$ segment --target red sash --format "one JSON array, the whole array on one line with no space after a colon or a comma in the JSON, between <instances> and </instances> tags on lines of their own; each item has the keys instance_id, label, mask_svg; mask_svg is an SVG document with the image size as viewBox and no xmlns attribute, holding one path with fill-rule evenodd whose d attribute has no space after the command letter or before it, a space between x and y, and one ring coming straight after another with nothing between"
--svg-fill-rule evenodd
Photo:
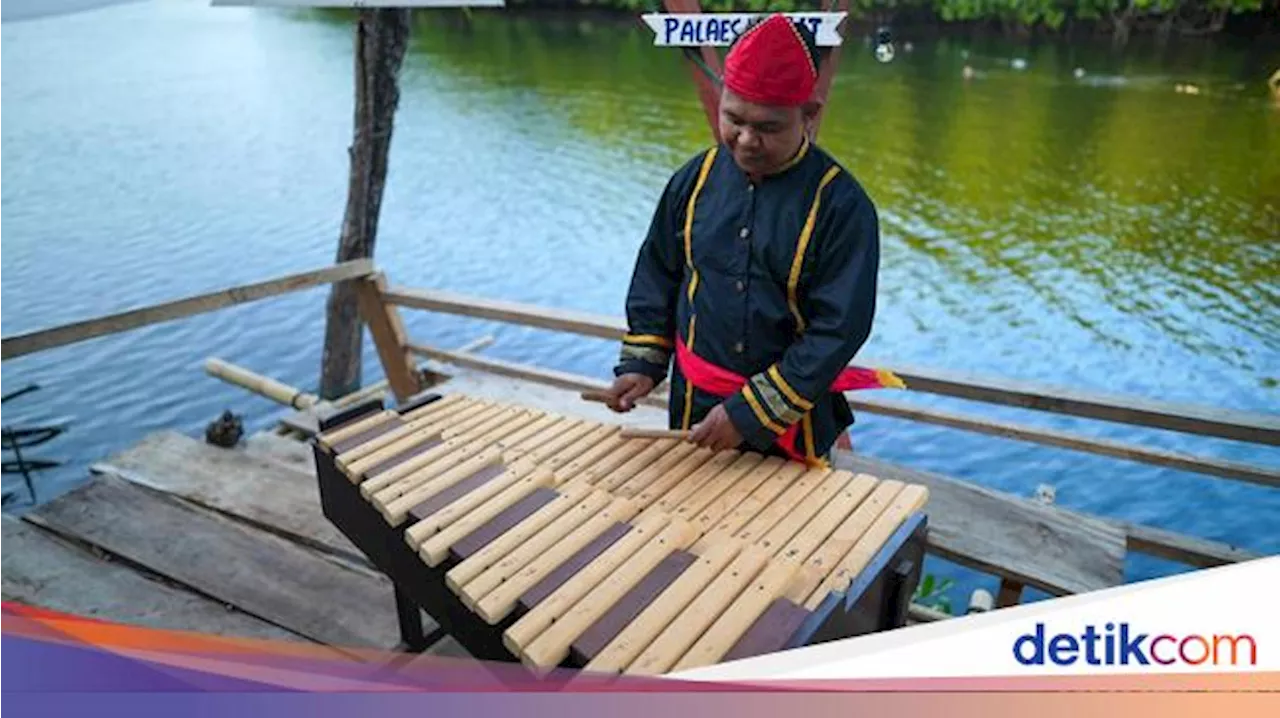
<instances>
[{"instance_id":1,"label":"red sash","mask_svg":"<svg viewBox=\"0 0 1280 718\"><path fill-rule=\"evenodd\" d=\"M728 397L739 391L748 382L747 378L707 361L690 350L681 337L677 336L676 349L676 361L684 377L695 387L702 391L724 398ZM902 388L904 383L889 371L850 366L843 369L830 386L830 390L834 392L891 387ZM806 457L795 449L800 421L790 425L783 434L778 437L776 444L781 451L792 460L808 464Z\"/></svg>"}]
</instances>

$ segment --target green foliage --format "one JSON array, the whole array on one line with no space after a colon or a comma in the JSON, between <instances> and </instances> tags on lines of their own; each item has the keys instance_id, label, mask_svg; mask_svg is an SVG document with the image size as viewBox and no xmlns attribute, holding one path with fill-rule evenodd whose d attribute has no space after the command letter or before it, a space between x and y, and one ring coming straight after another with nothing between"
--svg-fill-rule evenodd
<instances>
[{"instance_id":1,"label":"green foliage","mask_svg":"<svg viewBox=\"0 0 1280 718\"><path fill-rule=\"evenodd\" d=\"M946 595L955 583L950 579L937 580L933 574L926 574L921 580L913 597L913 603L933 608L945 613L954 615L950 597Z\"/></svg>"},{"instance_id":2,"label":"green foliage","mask_svg":"<svg viewBox=\"0 0 1280 718\"><path fill-rule=\"evenodd\" d=\"M1119 21L1174 19L1191 22L1197 17L1208 17L1214 14L1275 13L1280 5L1262 0L850 0L849 12L854 17L889 20L902 11L925 17L930 13L942 22L991 22L1028 29L1041 28L1051 31L1061 29L1069 19L1107 23ZM830 0L702 0L701 7L704 12L793 12L826 10ZM508 7L550 8L577 7L609 8L636 13L658 11L662 6L661 0L508 0Z\"/></svg>"}]
</instances>

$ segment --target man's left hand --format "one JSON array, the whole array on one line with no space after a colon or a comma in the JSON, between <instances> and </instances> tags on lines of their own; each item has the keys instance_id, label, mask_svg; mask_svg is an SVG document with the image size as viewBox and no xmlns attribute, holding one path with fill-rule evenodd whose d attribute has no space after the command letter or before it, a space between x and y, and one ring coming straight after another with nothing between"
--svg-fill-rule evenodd
<instances>
[{"instance_id":1,"label":"man's left hand","mask_svg":"<svg viewBox=\"0 0 1280 718\"><path fill-rule=\"evenodd\" d=\"M690 439L695 444L718 451L735 449L743 442L743 438L732 422L722 404L714 407L708 414L703 421L693 428Z\"/></svg>"}]
</instances>

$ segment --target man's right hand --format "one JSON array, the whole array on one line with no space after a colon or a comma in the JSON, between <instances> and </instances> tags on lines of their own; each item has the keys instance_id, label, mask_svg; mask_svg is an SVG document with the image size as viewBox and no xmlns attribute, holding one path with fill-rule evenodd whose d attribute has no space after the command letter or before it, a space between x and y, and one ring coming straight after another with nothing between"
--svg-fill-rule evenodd
<instances>
[{"instance_id":1,"label":"man's right hand","mask_svg":"<svg viewBox=\"0 0 1280 718\"><path fill-rule=\"evenodd\" d=\"M616 377L614 383L606 392L608 398L605 405L616 412L627 412L633 409L637 400L646 396L655 388L655 382L651 377L637 373L627 373Z\"/></svg>"}]
</instances>

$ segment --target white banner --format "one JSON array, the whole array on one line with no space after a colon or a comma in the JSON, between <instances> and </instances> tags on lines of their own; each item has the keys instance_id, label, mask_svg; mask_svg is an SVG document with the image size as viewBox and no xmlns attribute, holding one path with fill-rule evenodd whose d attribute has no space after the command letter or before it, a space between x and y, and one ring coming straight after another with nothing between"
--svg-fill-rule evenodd
<instances>
[{"instance_id":1,"label":"white banner","mask_svg":"<svg viewBox=\"0 0 1280 718\"><path fill-rule=\"evenodd\" d=\"M1175 576L883 632L672 674L674 679L766 681L772 679L929 678L1251 672L1280 671L1280 614L1275 613L1273 596L1280 583L1280 557L1272 557Z\"/></svg>"},{"instance_id":2,"label":"white banner","mask_svg":"<svg viewBox=\"0 0 1280 718\"><path fill-rule=\"evenodd\" d=\"M767 13L654 13L642 15L643 19L655 33L655 46L728 46L746 28L753 19L767 17ZM812 31L819 46L833 46L842 44L842 38L836 28L848 13L801 12L797 13L785 13L786 17L804 24Z\"/></svg>"}]
</instances>

